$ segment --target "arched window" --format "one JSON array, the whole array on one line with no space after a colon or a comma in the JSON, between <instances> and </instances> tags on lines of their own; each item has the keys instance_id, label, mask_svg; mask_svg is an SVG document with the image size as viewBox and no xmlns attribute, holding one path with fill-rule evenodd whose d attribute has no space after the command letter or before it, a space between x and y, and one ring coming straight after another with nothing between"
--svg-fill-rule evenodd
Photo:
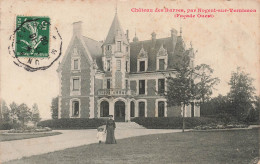
<instances>
[{"instance_id":1,"label":"arched window","mask_svg":"<svg viewBox=\"0 0 260 164\"><path fill-rule=\"evenodd\" d=\"M130 115L131 117L135 117L135 104L132 100L131 102L130 106L131 104L130 108L131 112L130 110Z\"/></svg>"},{"instance_id":2,"label":"arched window","mask_svg":"<svg viewBox=\"0 0 260 164\"><path fill-rule=\"evenodd\" d=\"M164 116L165 110L165 102L161 101L159 101L158 104L158 117L164 117L165 115Z\"/></svg>"},{"instance_id":3,"label":"arched window","mask_svg":"<svg viewBox=\"0 0 260 164\"><path fill-rule=\"evenodd\" d=\"M106 101L102 101L100 105L100 117L108 117L109 115L109 103Z\"/></svg>"},{"instance_id":4,"label":"arched window","mask_svg":"<svg viewBox=\"0 0 260 164\"><path fill-rule=\"evenodd\" d=\"M139 102L139 117L144 117L145 115L145 103L143 102Z\"/></svg>"}]
</instances>

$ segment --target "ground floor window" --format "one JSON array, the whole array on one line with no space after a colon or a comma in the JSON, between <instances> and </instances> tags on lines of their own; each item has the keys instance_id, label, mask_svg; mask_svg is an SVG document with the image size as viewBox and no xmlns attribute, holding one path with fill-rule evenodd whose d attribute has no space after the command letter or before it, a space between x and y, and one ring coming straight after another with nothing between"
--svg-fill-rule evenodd
<instances>
[{"instance_id":1,"label":"ground floor window","mask_svg":"<svg viewBox=\"0 0 260 164\"><path fill-rule=\"evenodd\" d=\"M192 101L191 106L191 117L194 117L194 103Z\"/></svg>"},{"instance_id":2,"label":"ground floor window","mask_svg":"<svg viewBox=\"0 0 260 164\"><path fill-rule=\"evenodd\" d=\"M161 101L159 101L158 104L158 117L164 117L165 109L165 102Z\"/></svg>"},{"instance_id":3,"label":"ground floor window","mask_svg":"<svg viewBox=\"0 0 260 164\"><path fill-rule=\"evenodd\" d=\"M145 117L145 103L143 102L139 102L139 117Z\"/></svg>"},{"instance_id":4,"label":"ground floor window","mask_svg":"<svg viewBox=\"0 0 260 164\"><path fill-rule=\"evenodd\" d=\"M102 101L100 105L100 117L108 117L109 115L109 103L106 101Z\"/></svg>"},{"instance_id":5,"label":"ground floor window","mask_svg":"<svg viewBox=\"0 0 260 164\"><path fill-rule=\"evenodd\" d=\"M72 116L74 117L78 117L79 115L79 101L73 101L72 104Z\"/></svg>"},{"instance_id":6,"label":"ground floor window","mask_svg":"<svg viewBox=\"0 0 260 164\"><path fill-rule=\"evenodd\" d=\"M131 103L131 108L130 111L131 109L130 114L131 117L135 117L135 105L133 101Z\"/></svg>"}]
</instances>

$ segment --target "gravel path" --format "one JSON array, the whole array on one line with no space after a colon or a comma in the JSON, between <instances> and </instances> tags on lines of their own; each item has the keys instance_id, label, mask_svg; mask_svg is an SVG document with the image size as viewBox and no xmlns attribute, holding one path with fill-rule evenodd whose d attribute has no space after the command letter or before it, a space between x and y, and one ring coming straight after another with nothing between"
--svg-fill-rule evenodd
<instances>
[{"instance_id":1,"label":"gravel path","mask_svg":"<svg viewBox=\"0 0 260 164\"><path fill-rule=\"evenodd\" d=\"M19 159L23 157L28 157L33 155L37 155L47 153L74 147L95 143L97 143L96 134L97 130L91 129L89 130L56 130L57 132L61 132L62 134L54 136L36 138L20 140L16 140L10 141L0 142L0 163L16 159ZM151 134L168 133L181 132L181 130L156 129L155 129L117 129L115 132L116 139L120 139L137 136L147 135Z\"/></svg>"}]
</instances>

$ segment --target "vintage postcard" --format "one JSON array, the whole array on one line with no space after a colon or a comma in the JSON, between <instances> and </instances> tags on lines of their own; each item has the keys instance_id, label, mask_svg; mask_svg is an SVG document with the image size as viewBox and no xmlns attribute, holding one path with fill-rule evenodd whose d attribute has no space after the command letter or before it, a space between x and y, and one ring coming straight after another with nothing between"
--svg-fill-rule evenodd
<instances>
[{"instance_id":1,"label":"vintage postcard","mask_svg":"<svg viewBox=\"0 0 260 164\"><path fill-rule=\"evenodd\" d=\"M258 163L259 159L260 67L259 44L260 2L256 0L168 0L162 1L154 0L0 0L0 66L0 96L1 100L0 117L0 163L41 163L65 164L76 163L119 163L141 164L156 163Z\"/></svg>"}]
</instances>

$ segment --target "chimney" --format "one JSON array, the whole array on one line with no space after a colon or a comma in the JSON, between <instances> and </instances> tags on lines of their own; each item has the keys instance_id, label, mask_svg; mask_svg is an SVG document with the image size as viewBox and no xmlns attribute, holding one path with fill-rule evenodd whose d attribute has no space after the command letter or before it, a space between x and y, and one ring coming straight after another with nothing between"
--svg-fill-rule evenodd
<instances>
[{"instance_id":1,"label":"chimney","mask_svg":"<svg viewBox=\"0 0 260 164\"><path fill-rule=\"evenodd\" d=\"M73 34L76 35L81 35L82 29L82 21L77 21L79 22L74 22L73 25Z\"/></svg>"},{"instance_id":2,"label":"chimney","mask_svg":"<svg viewBox=\"0 0 260 164\"><path fill-rule=\"evenodd\" d=\"M154 32L150 35L152 35L152 40L155 41L156 39L156 33Z\"/></svg>"},{"instance_id":3,"label":"chimney","mask_svg":"<svg viewBox=\"0 0 260 164\"><path fill-rule=\"evenodd\" d=\"M154 48L155 47L156 39L156 33L154 32L150 35L152 35L152 47Z\"/></svg>"},{"instance_id":4,"label":"chimney","mask_svg":"<svg viewBox=\"0 0 260 164\"><path fill-rule=\"evenodd\" d=\"M129 30L126 30L126 36L128 43L129 41Z\"/></svg>"},{"instance_id":5,"label":"chimney","mask_svg":"<svg viewBox=\"0 0 260 164\"><path fill-rule=\"evenodd\" d=\"M171 38L175 38L173 37L177 36L177 29L176 31L173 27L171 30Z\"/></svg>"}]
</instances>

